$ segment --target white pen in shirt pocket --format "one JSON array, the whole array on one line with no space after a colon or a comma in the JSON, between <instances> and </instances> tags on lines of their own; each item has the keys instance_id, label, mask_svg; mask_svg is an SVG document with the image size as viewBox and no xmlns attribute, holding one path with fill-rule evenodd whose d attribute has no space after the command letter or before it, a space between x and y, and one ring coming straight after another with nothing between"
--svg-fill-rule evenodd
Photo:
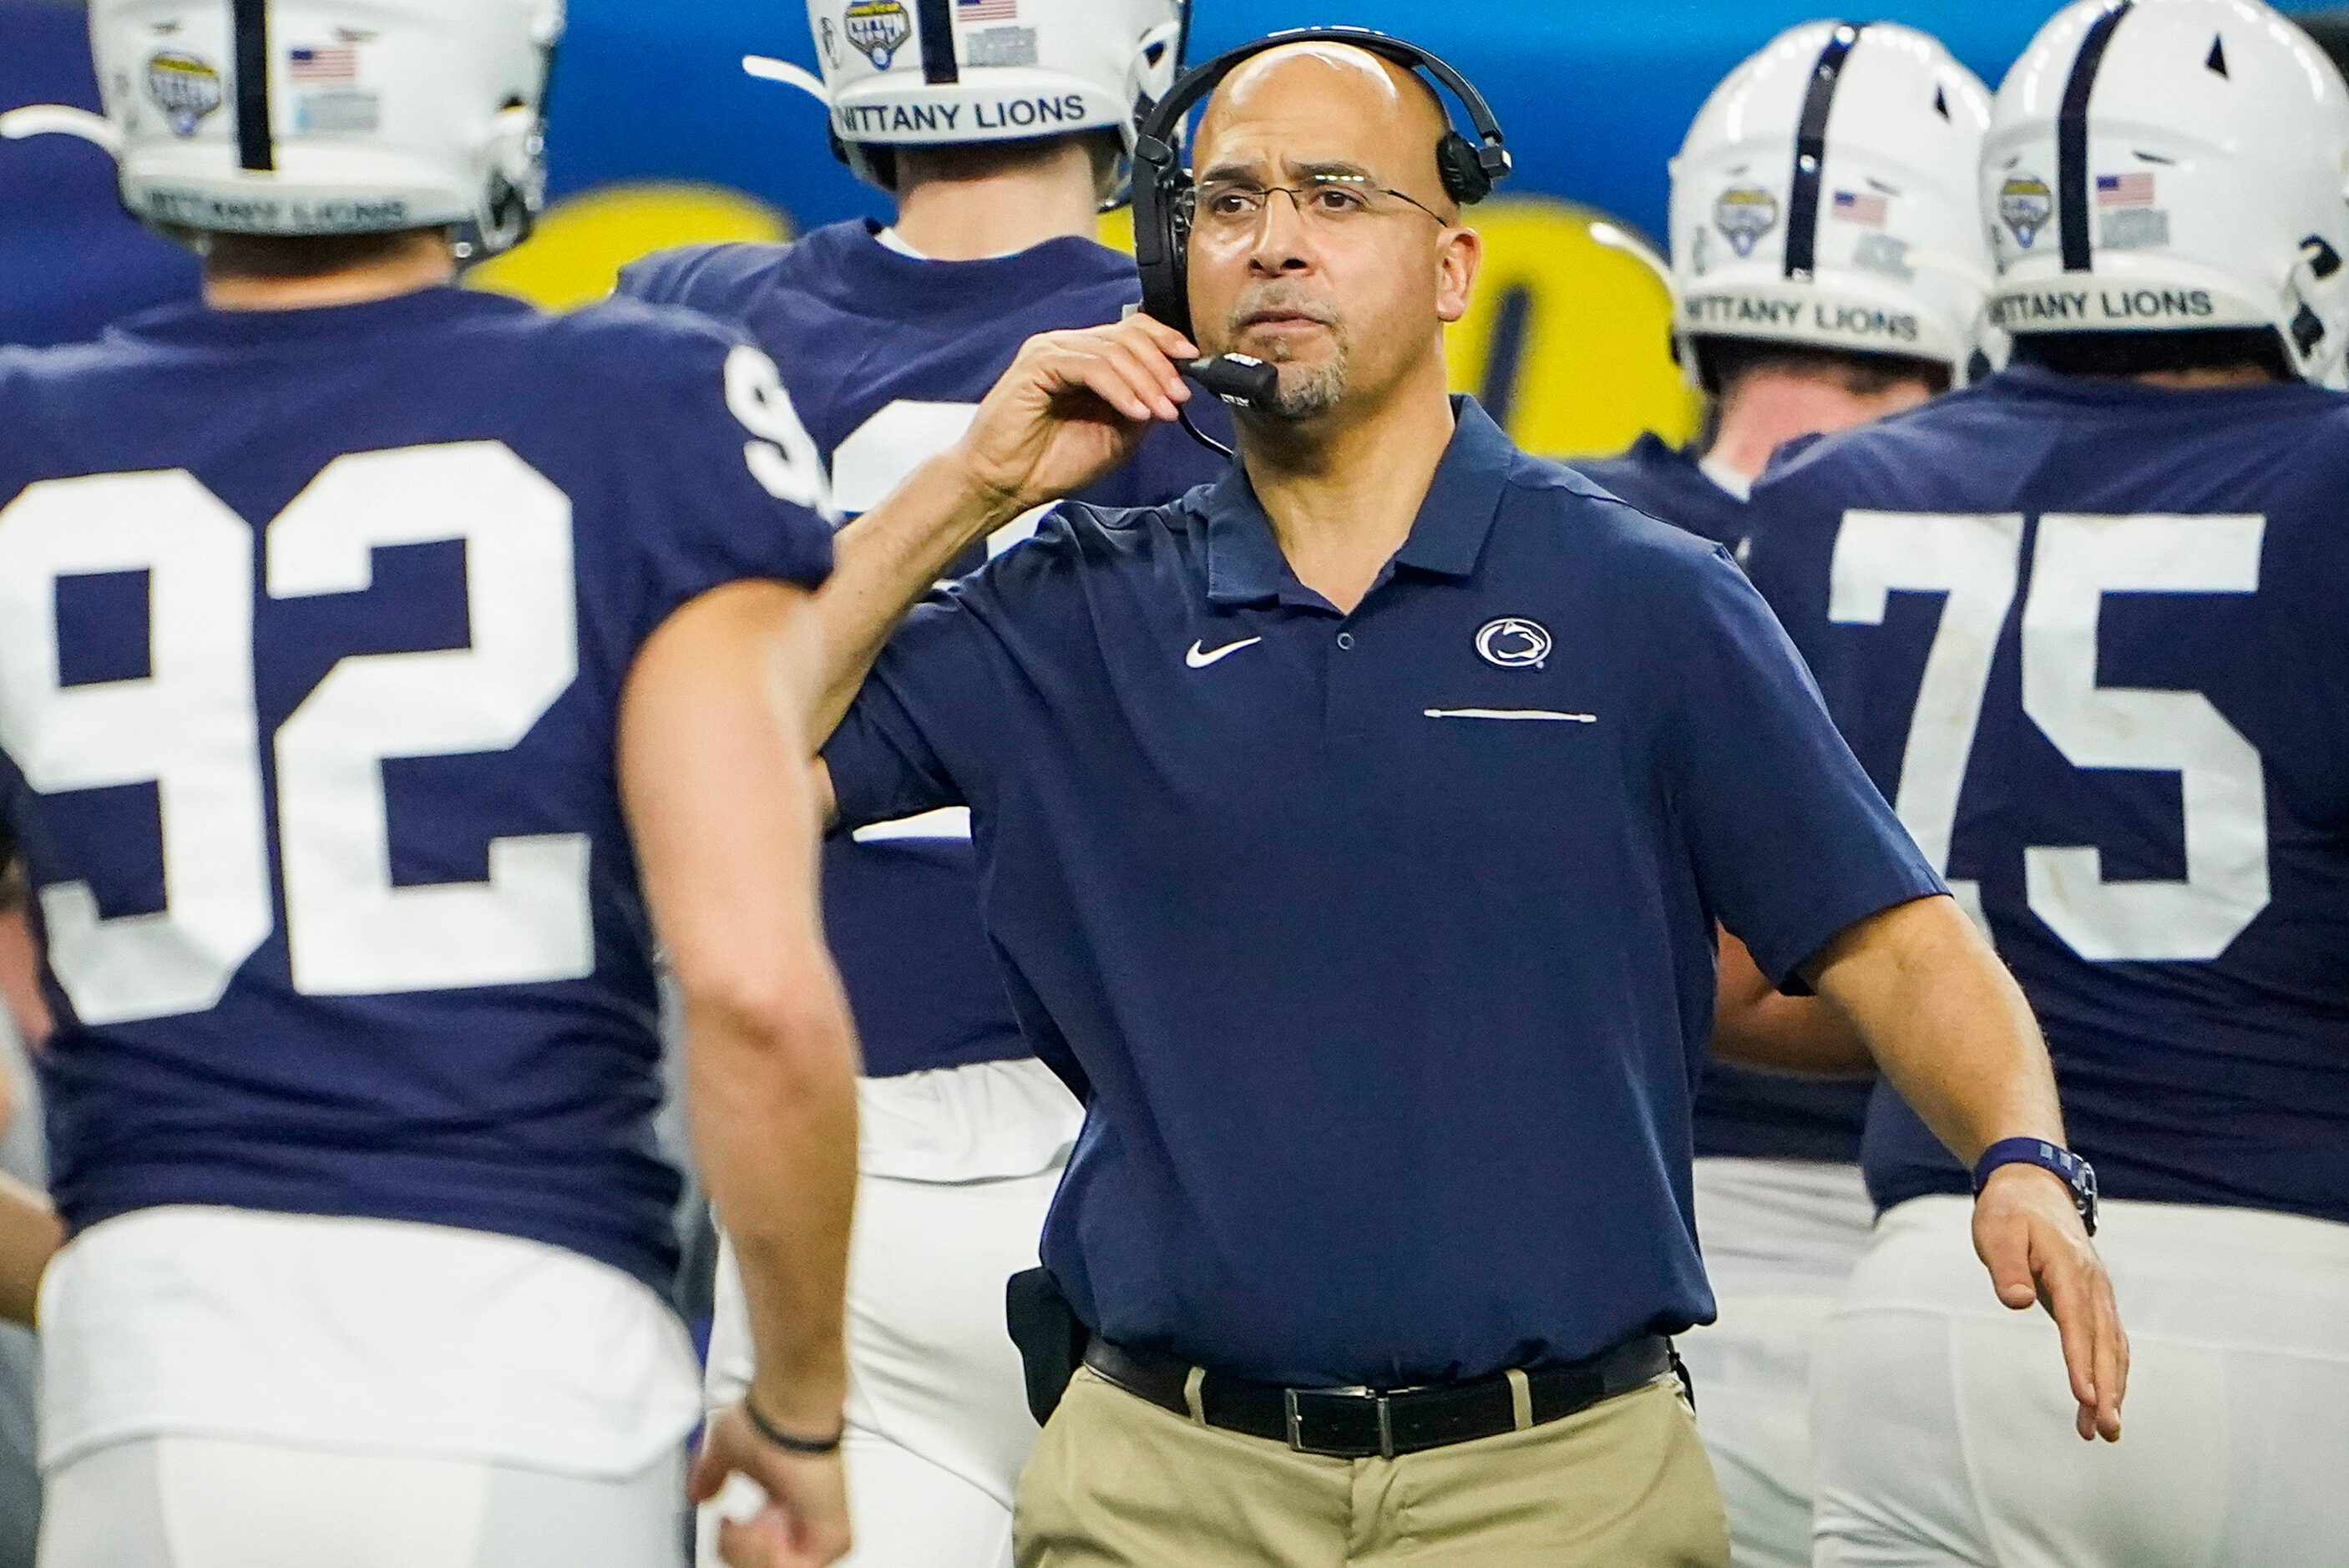
<instances>
[{"instance_id":1,"label":"white pen in shirt pocket","mask_svg":"<svg viewBox=\"0 0 2349 1568\"><path fill-rule=\"evenodd\" d=\"M1537 708L1506 708L1485 707L1444 708L1431 707L1423 710L1424 717L1433 719L1551 722L1595 724L1598 717L1591 713Z\"/></svg>"}]
</instances>

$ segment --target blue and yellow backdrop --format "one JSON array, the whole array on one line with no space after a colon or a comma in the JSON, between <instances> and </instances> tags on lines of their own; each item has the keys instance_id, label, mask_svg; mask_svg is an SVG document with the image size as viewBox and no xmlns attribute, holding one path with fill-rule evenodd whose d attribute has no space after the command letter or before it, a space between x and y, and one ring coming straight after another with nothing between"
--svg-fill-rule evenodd
<instances>
[{"instance_id":1,"label":"blue and yellow backdrop","mask_svg":"<svg viewBox=\"0 0 2349 1568\"><path fill-rule=\"evenodd\" d=\"M1668 310L1662 288L1638 262L1589 240L1588 220L1603 213L1653 236L1663 232L1667 160L1712 84L1781 27L1831 12L1800 0L1472 0L1439 6L1397 0L1198 0L1193 58L1279 27L1342 20L1394 31L1446 56L1483 87L1508 127L1520 173L1479 215L1491 254L1478 312L1456 330L1453 359L1461 387L1479 393L1529 448L1563 456L1614 450L1644 427L1679 435L1696 415L1665 350ZM600 296L624 262L660 246L695 240L777 236L885 207L827 154L822 109L802 93L744 77L738 62L749 52L815 62L798 0L574 0L554 88L551 138L554 210L533 242L472 277L559 307ZM52 343L90 336L116 315L194 289L192 263L119 214L106 159L89 145L52 138L0 146L0 342ZM47 100L97 106L80 5L59 0L0 0L0 109ZM1933 31L1992 85L2052 6L2046 0L1897 0L1881 14Z\"/></svg>"}]
</instances>

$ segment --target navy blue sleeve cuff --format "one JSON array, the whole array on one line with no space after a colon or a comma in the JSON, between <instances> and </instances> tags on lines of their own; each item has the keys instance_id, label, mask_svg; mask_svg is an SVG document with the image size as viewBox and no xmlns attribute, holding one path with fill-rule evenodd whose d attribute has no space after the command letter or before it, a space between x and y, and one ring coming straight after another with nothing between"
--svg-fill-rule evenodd
<instances>
[{"instance_id":1,"label":"navy blue sleeve cuff","mask_svg":"<svg viewBox=\"0 0 2349 1568\"><path fill-rule=\"evenodd\" d=\"M834 795L838 829L844 830L968 803L944 770L910 717L880 680L870 678L822 751Z\"/></svg>"},{"instance_id":2,"label":"navy blue sleeve cuff","mask_svg":"<svg viewBox=\"0 0 2349 1568\"><path fill-rule=\"evenodd\" d=\"M1783 994L1792 996L1807 996L1814 993L1801 973L1846 931L1877 914L1924 898L1947 894L1941 879L1920 866L1888 867L1883 875L1850 883L1833 899L1816 904L1763 947L1740 934L1765 977Z\"/></svg>"}]
</instances>

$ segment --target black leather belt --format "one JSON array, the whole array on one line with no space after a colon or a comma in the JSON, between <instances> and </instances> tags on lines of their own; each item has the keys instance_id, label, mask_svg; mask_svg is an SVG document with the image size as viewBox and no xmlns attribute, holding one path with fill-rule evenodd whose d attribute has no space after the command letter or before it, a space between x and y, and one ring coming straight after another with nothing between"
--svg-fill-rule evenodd
<instances>
[{"instance_id":1,"label":"black leather belt","mask_svg":"<svg viewBox=\"0 0 2349 1568\"><path fill-rule=\"evenodd\" d=\"M1457 1385L1386 1391L1360 1388L1288 1388L1206 1372L1197 1386L1198 1415L1208 1426L1284 1443L1298 1452L1343 1459L1388 1458L1484 1439L1563 1418L1609 1398L1629 1393L1677 1368L1677 1359L1665 1337L1645 1334L1583 1362L1523 1373L1529 1419L1520 1423L1516 1381L1508 1373ZM1187 1419L1194 1415L1187 1391L1194 1369L1177 1359L1129 1350L1095 1338L1086 1353L1085 1363L1105 1381Z\"/></svg>"}]
</instances>

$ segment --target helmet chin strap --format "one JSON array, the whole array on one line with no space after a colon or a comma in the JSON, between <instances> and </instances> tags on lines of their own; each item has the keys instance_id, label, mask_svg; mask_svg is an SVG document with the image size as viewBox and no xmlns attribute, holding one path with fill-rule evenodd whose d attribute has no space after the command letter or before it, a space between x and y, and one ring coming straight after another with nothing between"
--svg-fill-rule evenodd
<instances>
[{"instance_id":1,"label":"helmet chin strap","mask_svg":"<svg viewBox=\"0 0 2349 1568\"><path fill-rule=\"evenodd\" d=\"M751 77L796 88L814 98L828 109L832 107L832 100L825 84L819 76L792 62L769 57L745 56L740 63L744 72Z\"/></svg>"},{"instance_id":2,"label":"helmet chin strap","mask_svg":"<svg viewBox=\"0 0 2349 1568\"><path fill-rule=\"evenodd\" d=\"M77 107L59 105L36 105L0 114L0 139L19 139L51 134L70 136L93 143L119 160L124 141L119 131L102 116Z\"/></svg>"},{"instance_id":3,"label":"helmet chin strap","mask_svg":"<svg viewBox=\"0 0 2349 1568\"><path fill-rule=\"evenodd\" d=\"M752 55L742 57L741 67L748 76L797 88L813 98L826 109L827 131L832 139L834 154L859 178L884 190L894 191L895 182L862 147L843 142L831 119L833 100L827 86L819 76L790 61L769 57Z\"/></svg>"}]
</instances>

